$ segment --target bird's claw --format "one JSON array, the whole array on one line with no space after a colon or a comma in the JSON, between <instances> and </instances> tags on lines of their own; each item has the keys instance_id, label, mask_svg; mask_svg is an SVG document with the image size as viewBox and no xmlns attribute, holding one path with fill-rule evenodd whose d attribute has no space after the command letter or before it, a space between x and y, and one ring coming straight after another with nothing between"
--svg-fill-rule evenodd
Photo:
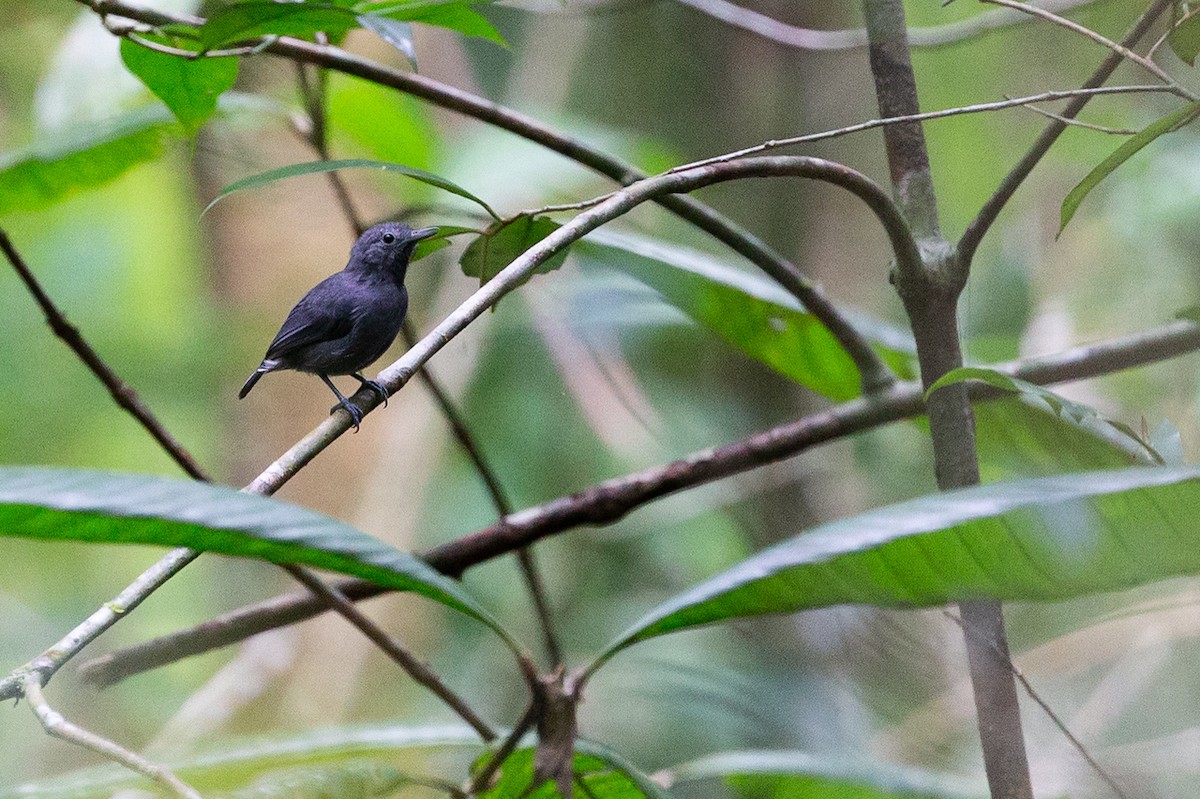
<instances>
[{"instance_id":1,"label":"bird's claw","mask_svg":"<svg viewBox=\"0 0 1200 799\"><path fill-rule=\"evenodd\" d=\"M351 418L355 433L359 432L361 422L364 415L361 410L348 401L343 400L331 407L330 414L334 413L340 408L346 410Z\"/></svg>"},{"instance_id":2,"label":"bird's claw","mask_svg":"<svg viewBox=\"0 0 1200 799\"><path fill-rule=\"evenodd\" d=\"M364 380L362 385L376 392L382 401L385 408L388 405L389 393L383 385L373 380Z\"/></svg>"}]
</instances>

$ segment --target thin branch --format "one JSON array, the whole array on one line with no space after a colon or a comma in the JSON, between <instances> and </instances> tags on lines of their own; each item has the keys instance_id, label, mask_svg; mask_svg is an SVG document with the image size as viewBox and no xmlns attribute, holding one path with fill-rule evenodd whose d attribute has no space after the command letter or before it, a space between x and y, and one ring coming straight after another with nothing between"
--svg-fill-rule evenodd
<instances>
[{"instance_id":1,"label":"thin branch","mask_svg":"<svg viewBox=\"0 0 1200 799\"><path fill-rule=\"evenodd\" d=\"M149 778L170 793L182 799L203 799L199 793L163 766L156 764L117 744L68 721L48 704L42 692L42 686L37 676L28 675L23 686L23 692L37 718L49 735L90 750Z\"/></svg>"},{"instance_id":2,"label":"thin branch","mask_svg":"<svg viewBox=\"0 0 1200 799\"><path fill-rule=\"evenodd\" d=\"M1128 799L1127 795L1115 780L1107 772L1083 744L1070 730L1065 723L1033 687L1022 670L1008 659L1007 663L1012 674L1027 694L1040 708L1072 746L1120 799ZM945 609L942 613L957 625L966 633L995 651L997 646L981 631L969 625L961 618Z\"/></svg>"},{"instance_id":3,"label":"thin branch","mask_svg":"<svg viewBox=\"0 0 1200 799\"><path fill-rule=\"evenodd\" d=\"M609 480L568 496L509 515L504 521L422 553L421 558L443 574L459 576L472 567L554 534L580 527L611 524L640 507L667 496L788 458L824 443L924 413L921 387L916 381L897 384L886 396L852 400L816 414L716 448L699 451L673 462ZM93 659L80 667L80 675L93 684L109 685L137 673L236 642L257 633L305 620L325 611L323 604L306 594L288 594L236 610L191 629L180 631ZM1039 385L1083 380L1171 359L1200 350L1200 324L1180 320L1139 334L1054 355L995 365L999 371ZM385 589L359 580L343 580L336 585L349 599L357 601L385 593ZM972 383L972 399L1000 396L996 392Z\"/></svg>"},{"instance_id":4,"label":"thin branch","mask_svg":"<svg viewBox=\"0 0 1200 799\"><path fill-rule=\"evenodd\" d=\"M625 186L646 178L635 166L557 131L532 118L491 101L420 75L392 69L334 47L284 37L261 44L263 52L300 62L316 64L421 98L438 106L465 115L518 135L590 168ZM762 240L695 199L684 196L662 196L656 202L712 236L752 262L788 290L830 331L859 368L865 393L890 384L895 378L874 350L834 304L797 267L765 244ZM176 23L200 26L205 20L191 15L176 15L132 5L122 0L78 0L102 16L110 14L160 26Z\"/></svg>"},{"instance_id":5,"label":"thin branch","mask_svg":"<svg viewBox=\"0 0 1200 799\"><path fill-rule=\"evenodd\" d=\"M1108 127L1075 119L1071 119L1032 105L1022 106L1048 119L1059 121L1064 124L1109 135L1128 136L1136 135L1138 131L1130 129Z\"/></svg>"},{"instance_id":6,"label":"thin branch","mask_svg":"<svg viewBox=\"0 0 1200 799\"><path fill-rule=\"evenodd\" d=\"M1132 85L1043 92L1030 96L976 104L935 111L871 120L835 129L769 141L760 144L682 165L668 170L673 172L753 155L784 147L826 140L877 128L909 123L936 120L960 115L991 112L1018 107L1031 107L1031 104L1102 95L1149 93L1176 93L1169 87L1158 85Z\"/></svg>"},{"instance_id":7,"label":"thin branch","mask_svg":"<svg viewBox=\"0 0 1200 799\"><path fill-rule=\"evenodd\" d=\"M959 261L968 268L981 241L1016 191L1068 126L1065 122L1055 121L1048 124L1023 158L1005 177L999 186L968 225L956 247ZM1173 0L1153 0L1149 7L1133 24L1122 39L1121 43L1124 48L1134 47L1150 29L1161 14L1171 7ZM1094 89L1105 83L1124 58L1117 52L1111 52L1083 85L1083 89ZM1082 96L1072 100L1061 113L1062 117L1069 119L1076 117L1091 98Z\"/></svg>"},{"instance_id":8,"label":"thin branch","mask_svg":"<svg viewBox=\"0 0 1200 799\"><path fill-rule=\"evenodd\" d=\"M1157 77L1166 85L1173 88L1179 96L1192 102L1197 99L1196 95L1180 86L1172 77L1150 59L1142 56L1123 44L1119 44L1088 28L1045 9L1015 0L980 0L980 2L1003 6L1044 19L1085 37L1111 50L1115 53L1137 64Z\"/></svg>"},{"instance_id":9,"label":"thin branch","mask_svg":"<svg viewBox=\"0 0 1200 799\"><path fill-rule=\"evenodd\" d=\"M132 388L125 384L80 335L78 329L69 323L63 313L57 308L36 279L5 232L0 229L0 248L3 252L45 315L46 321L55 334L62 339L107 389L116 403L134 417L185 472L193 478L204 479L203 471L192 455L166 430Z\"/></svg>"},{"instance_id":10,"label":"thin branch","mask_svg":"<svg viewBox=\"0 0 1200 799\"><path fill-rule=\"evenodd\" d=\"M726 23L784 45L806 50L833 51L865 47L868 43L866 29L828 30L809 29L787 24L760 13L725 0L675 0L680 3ZM967 19L938 26L909 29L909 39L913 46L934 46L960 41L995 29L1029 21L1028 15L1005 9L999 9L986 12ZM1045 8L1061 11L1088 4L1094 0L1053 0L1044 4Z\"/></svg>"},{"instance_id":11,"label":"thin branch","mask_svg":"<svg viewBox=\"0 0 1200 799\"><path fill-rule=\"evenodd\" d=\"M520 740L533 726L537 719L536 706L532 703L526 710L524 714L489 760L473 777L466 791L467 796L477 796L492 787L492 780L499 769L516 748Z\"/></svg>"},{"instance_id":12,"label":"thin branch","mask_svg":"<svg viewBox=\"0 0 1200 799\"><path fill-rule=\"evenodd\" d=\"M323 599L328 605L350 621L418 683L424 686L438 697L476 731L485 742L492 742L496 737L495 731L468 706L466 702L444 683L433 670L414 656L398 641L385 633L362 613L351 601L334 586L327 584L308 570L295 566L284 566L285 570L317 596Z\"/></svg>"}]
</instances>

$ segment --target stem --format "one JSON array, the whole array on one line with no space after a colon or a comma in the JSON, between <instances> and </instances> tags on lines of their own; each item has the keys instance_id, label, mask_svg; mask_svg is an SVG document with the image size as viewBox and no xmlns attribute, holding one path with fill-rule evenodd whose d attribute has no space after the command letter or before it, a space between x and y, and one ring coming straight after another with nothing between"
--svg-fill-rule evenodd
<instances>
[{"instance_id":1,"label":"stem","mask_svg":"<svg viewBox=\"0 0 1200 799\"><path fill-rule=\"evenodd\" d=\"M921 384L899 383L884 396L849 401L828 410L716 448L699 451L674 462L613 479L568 496L512 514L502 522L427 551L420 556L434 568L449 576L459 576L470 568L547 536L586 525L604 525L617 521L639 507L666 496L787 458L826 442L924 413ZM79 667L82 677L102 687L149 669L236 642L260 632L302 621L324 612L325 606L307 593L280 596L236 610L201 625L95 658ZM1182 320L1117 341L1077 348L1061 354L994 366L999 371L1041 385L1086 379L1177 357L1200 349L1200 325ZM342 580L337 586L352 602L385 593L384 588L359 580ZM972 399L995 398L1001 394L980 384L970 383Z\"/></svg>"},{"instance_id":2,"label":"stem","mask_svg":"<svg viewBox=\"0 0 1200 799\"><path fill-rule=\"evenodd\" d=\"M884 128L886 148L895 195L922 246L922 262L913 269L899 262L894 282L907 310L916 341L923 385L928 386L949 371L962 365L957 320L957 300L966 282L968 270L940 234L936 197L921 123ZM996 600L961 603L962 620L980 635L965 637L986 770L992 799L1033 799L1014 678L1011 672L1001 606ZM919 113L915 78L910 59L902 0L863 0L870 43L870 61L882 117ZM935 391L927 403L938 485L943 490L979 484L973 413L965 384L957 384Z\"/></svg>"}]
</instances>

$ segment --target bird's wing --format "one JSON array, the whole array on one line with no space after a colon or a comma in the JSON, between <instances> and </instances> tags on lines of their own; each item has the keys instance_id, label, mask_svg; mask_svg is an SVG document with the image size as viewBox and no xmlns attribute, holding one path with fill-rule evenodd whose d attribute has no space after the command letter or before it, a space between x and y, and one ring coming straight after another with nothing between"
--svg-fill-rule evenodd
<instances>
[{"instance_id":1,"label":"bird's wing","mask_svg":"<svg viewBox=\"0 0 1200 799\"><path fill-rule=\"evenodd\" d=\"M283 358L304 348L320 342L336 340L348 334L353 326L356 313L354 298L351 293L340 290L337 279L343 273L339 273L320 283L301 299L291 311L267 351L265 358L269 360Z\"/></svg>"}]
</instances>

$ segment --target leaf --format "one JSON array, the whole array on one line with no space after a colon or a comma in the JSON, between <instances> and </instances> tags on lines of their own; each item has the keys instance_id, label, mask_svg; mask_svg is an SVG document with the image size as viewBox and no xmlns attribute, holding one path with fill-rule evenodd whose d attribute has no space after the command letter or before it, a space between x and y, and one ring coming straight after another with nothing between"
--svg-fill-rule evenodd
<instances>
[{"instance_id":1,"label":"leaf","mask_svg":"<svg viewBox=\"0 0 1200 799\"><path fill-rule=\"evenodd\" d=\"M739 795L760 797L774 796L851 799L986 799L987 788L952 775L872 761L794 751L743 751L713 754L666 771L671 786L720 778L738 790Z\"/></svg>"},{"instance_id":2,"label":"leaf","mask_svg":"<svg viewBox=\"0 0 1200 799\"><path fill-rule=\"evenodd\" d=\"M1164 116L1124 142L1119 148L1106 158L1072 189L1064 200L1061 207L1059 236L1072 218L1087 195L1105 178L1131 157L1160 136L1177 130L1189 124L1200 115L1200 102L1193 102Z\"/></svg>"},{"instance_id":3,"label":"leaf","mask_svg":"<svg viewBox=\"0 0 1200 799\"><path fill-rule=\"evenodd\" d=\"M279 774L282 769L325 767L343 765L354 771L365 758L382 758L421 749L482 748L477 732L465 726L439 726L409 727L375 724L324 728L291 735L235 739L193 754L164 761L164 765L202 792L233 790L259 779L263 774ZM134 788L150 789L152 783L122 767L102 766L84 769L0 792L0 799L85 799L110 796Z\"/></svg>"},{"instance_id":4,"label":"leaf","mask_svg":"<svg viewBox=\"0 0 1200 799\"><path fill-rule=\"evenodd\" d=\"M419 242L410 260L414 262L442 249L450 244L450 237L470 233L479 234L474 228L459 226L443 225L438 227L438 233L434 236Z\"/></svg>"},{"instance_id":5,"label":"leaf","mask_svg":"<svg viewBox=\"0 0 1200 799\"><path fill-rule=\"evenodd\" d=\"M245 178L227 186L208 204L202 213L206 213L217 203L233 193L247 189L258 188L286 178L330 172L345 169L372 169L401 174L469 200L479 205L496 219L494 211L482 200L456 184L430 172L399 164L363 159L346 159L331 161L321 161L297 164L275 169Z\"/></svg>"},{"instance_id":6,"label":"leaf","mask_svg":"<svg viewBox=\"0 0 1200 799\"><path fill-rule=\"evenodd\" d=\"M519 256L559 228L559 224L544 216L533 217L523 216L514 219L494 223L480 236L471 242L464 251L460 260L460 265L465 275L479 278L481 286L489 281ZM537 268L535 274L543 274L560 268L565 260L568 250L562 249Z\"/></svg>"},{"instance_id":7,"label":"leaf","mask_svg":"<svg viewBox=\"0 0 1200 799\"><path fill-rule=\"evenodd\" d=\"M626 234L597 231L572 247L585 269L592 264L622 271L654 289L668 302L748 355L779 373L835 401L859 395L862 383L856 366L829 331L791 295L765 277L732 268L704 254L674 245ZM913 376L915 349L908 334L863 316L852 319L857 329L873 344L886 362L904 377Z\"/></svg>"},{"instance_id":8,"label":"leaf","mask_svg":"<svg viewBox=\"0 0 1200 799\"><path fill-rule=\"evenodd\" d=\"M200 30L200 40L204 50L210 50L231 43L267 35L283 35L301 38L308 38L321 31L336 37L359 25L355 11L331 4L310 2L272 2L268 0L252 0L216 8Z\"/></svg>"},{"instance_id":9,"label":"leaf","mask_svg":"<svg viewBox=\"0 0 1200 799\"><path fill-rule=\"evenodd\" d=\"M238 72L238 60L234 58L197 58L193 60L164 54L139 45L126 38L120 41L121 56L126 67L148 87L150 91L167 105L189 133L193 135L215 111L219 96L234 86Z\"/></svg>"},{"instance_id":10,"label":"leaf","mask_svg":"<svg viewBox=\"0 0 1200 799\"><path fill-rule=\"evenodd\" d=\"M455 583L416 558L330 517L273 499L199 482L140 475L31 467L0 467L0 536L107 543L134 543L181 547L286 564L301 564L359 577L394 590L415 592L484 622L508 639L488 612Z\"/></svg>"},{"instance_id":11,"label":"leaf","mask_svg":"<svg viewBox=\"0 0 1200 799\"><path fill-rule=\"evenodd\" d=\"M926 391L926 399L935 391L946 386L972 380L980 381L1002 390L1021 395L1043 403L1064 421L1074 426L1084 428L1095 436L1109 442L1113 446L1146 463L1161 463L1162 459L1151 447L1129 428L1104 420L1093 407L1073 401L1048 389L989 368L973 367L960 367L945 374Z\"/></svg>"},{"instance_id":12,"label":"leaf","mask_svg":"<svg viewBox=\"0 0 1200 799\"><path fill-rule=\"evenodd\" d=\"M487 39L502 45L507 44L504 38L488 20L472 7L483 3L458 0L434 0L423 2L370 2L357 4L356 10L398 21L415 22L449 29L471 37Z\"/></svg>"},{"instance_id":13,"label":"leaf","mask_svg":"<svg viewBox=\"0 0 1200 799\"><path fill-rule=\"evenodd\" d=\"M576 797L594 797L598 799L671 799L665 790L609 748L583 739L577 739L573 767L576 778ZM534 748L522 748L512 753L501 766L496 783L488 790L480 794L480 799L550 799L561 796L552 782L546 782L535 790L529 791L533 778ZM489 760L491 754L485 754L476 761L476 770ZM580 782L584 784L586 791L577 790Z\"/></svg>"},{"instance_id":14,"label":"leaf","mask_svg":"<svg viewBox=\"0 0 1200 799\"><path fill-rule=\"evenodd\" d=\"M159 157L170 139L179 134L178 125L166 107L156 104L124 113L105 122L81 126L59 136L43 138L27 148L0 155L0 215L18 211L36 210L68 198L82 191L108 183L136 165Z\"/></svg>"},{"instance_id":15,"label":"leaf","mask_svg":"<svg viewBox=\"0 0 1200 799\"><path fill-rule=\"evenodd\" d=\"M370 14L360 14L357 18L358 22L365 28L374 32L383 40L401 52L413 68L417 69L417 64L411 24L407 22Z\"/></svg>"},{"instance_id":16,"label":"leaf","mask_svg":"<svg viewBox=\"0 0 1200 799\"><path fill-rule=\"evenodd\" d=\"M1172 27L1167 40L1173 52L1182 60L1190 66L1194 66L1195 58L1200 52L1200 13L1194 3L1177 1L1174 5Z\"/></svg>"},{"instance_id":17,"label":"leaf","mask_svg":"<svg viewBox=\"0 0 1200 799\"><path fill-rule=\"evenodd\" d=\"M1200 527L1194 522L1200 502L1200 467L1132 468L993 484L926 496L823 525L762 552L655 608L609 646L590 668L594 669L627 645L665 633L731 619L852 603L889 607L926 607L979 598L1031 601L1056 600L1121 589L1200 571Z\"/></svg>"}]
</instances>

